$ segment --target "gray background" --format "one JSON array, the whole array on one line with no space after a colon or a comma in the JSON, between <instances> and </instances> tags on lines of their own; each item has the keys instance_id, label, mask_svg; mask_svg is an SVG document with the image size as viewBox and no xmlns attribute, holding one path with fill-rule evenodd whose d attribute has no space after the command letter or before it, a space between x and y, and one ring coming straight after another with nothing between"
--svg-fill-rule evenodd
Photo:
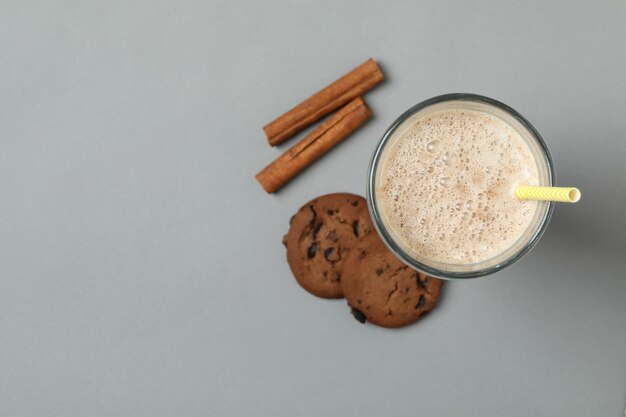
<instances>
[{"instance_id":1,"label":"gray background","mask_svg":"<svg viewBox=\"0 0 626 417\"><path fill-rule=\"evenodd\" d=\"M626 199L624 195L626 179L626 3L622 1L428 1L289 1L285 2L0 0L0 415L5 416L486 416L623 416L626 399ZM364 192L366 166L372 149L387 126L404 110L423 99L446 92L475 92L502 100L524 114L544 136L555 158L559 184L580 186L584 197L578 205L558 206L546 236L529 256L498 275L446 286L439 308L415 326L395 331L358 324L349 314L345 301L319 300L299 288L290 274L280 240L297 208L314 196L334 191ZM260 126L371 56L379 60L389 79L365 97L376 117L277 195L266 195L252 176L284 150L268 147Z\"/></svg>"}]
</instances>

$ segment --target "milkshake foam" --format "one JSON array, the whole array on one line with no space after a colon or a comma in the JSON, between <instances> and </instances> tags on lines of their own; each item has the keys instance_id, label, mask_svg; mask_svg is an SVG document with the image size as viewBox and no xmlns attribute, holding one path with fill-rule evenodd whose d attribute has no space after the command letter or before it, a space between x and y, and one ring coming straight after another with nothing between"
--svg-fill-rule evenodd
<instances>
[{"instance_id":1,"label":"milkshake foam","mask_svg":"<svg viewBox=\"0 0 626 417\"><path fill-rule=\"evenodd\" d=\"M539 185L539 169L529 145L519 133L505 121L487 112L464 109L446 109L428 114L417 113L406 120L390 139L381 160L376 193L382 219L395 241L408 253L415 257L448 264L473 264L493 258L511 248L529 228L538 206L538 202L517 200L515 190L518 185Z\"/></svg>"}]
</instances>

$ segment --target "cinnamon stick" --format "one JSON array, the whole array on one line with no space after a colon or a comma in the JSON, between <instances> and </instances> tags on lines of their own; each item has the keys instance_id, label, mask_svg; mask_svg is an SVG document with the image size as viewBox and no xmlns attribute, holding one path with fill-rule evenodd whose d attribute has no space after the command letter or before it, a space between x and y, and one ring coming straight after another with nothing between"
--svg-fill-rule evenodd
<instances>
[{"instance_id":1,"label":"cinnamon stick","mask_svg":"<svg viewBox=\"0 0 626 417\"><path fill-rule=\"evenodd\" d=\"M325 122L256 175L256 178L267 193L272 193L280 188L299 173L371 118L371 113L367 105L361 98L357 97L334 114Z\"/></svg>"},{"instance_id":2,"label":"cinnamon stick","mask_svg":"<svg viewBox=\"0 0 626 417\"><path fill-rule=\"evenodd\" d=\"M284 141L296 133L352 100L358 97L384 80L384 76L374 59L371 58L364 63L296 106L270 123L263 127L270 145L274 146Z\"/></svg>"}]
</instances>

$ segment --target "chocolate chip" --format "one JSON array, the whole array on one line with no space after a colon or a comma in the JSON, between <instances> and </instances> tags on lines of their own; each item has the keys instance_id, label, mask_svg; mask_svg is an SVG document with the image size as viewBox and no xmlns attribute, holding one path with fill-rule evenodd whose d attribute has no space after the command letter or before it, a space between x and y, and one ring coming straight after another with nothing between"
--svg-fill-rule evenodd
<instances>
[{"instance_id":1,"label":"chocolate chip","mask_svg":"<svg viewBox=\"0 0 626 417\"><path fill-rule=\"evenodd\" d=\"M375 270L376 274L380 276L383 272L383 269L381 268L376 268Z\"/></svg>"},{"instance_id":2,"label":"chocolate chip","mask_svg":"<svg viewBox=\"0 0 626 417\"><path fill-rule=\"evenodd\" d=\"M351 202L352 206L357 207L359 203L357 200L354 200Z\"/></svg>"},{"instance_id":3,"label":"chocolate chip","mask_svg":"<svg viewBox=\"0 0 626 417\"><path fill-rule=\"evenodd\" d=\"M418 273L416 273L416 275L417 281L419 286L424 287L425 287L427 282L428 282L428 277L426 276L424 276L424 279L422 279L420 274Z\"/></svg>"},{"instance_id":4,"label":"chocolate chip","mask_svg":"<svg viewBox=\"0 0 626 417\"><path fill-rule=\"evenodd\" d=\"M358 221L354 221L352 225L353 231L356 237L359 237L359 226Z\"/></svg>"},{"instance_id":5,"label":"chocolate chip","mask_svg":"<svg viewBox=\"0 0 626 417\"><path fill-rule=\"evenodd\" d=\"M357 309L353 308L351 310L351 314L353 315L355 319L361 323L365 323L367 320L366 315L365 317L364 313Z\"/></svg>"},{"instance_id":6,"label":"chocolate chip","mask_svg":"<svg viewBox=\"0 0 626 417\"><path fill-rule=\"evenodd\" d=\"M342 258L340 254L340 247L339 250L334 250L336 249L332 247L324 250L324 257L325 257L327 261L334 262L340 261Z\"/></svg>"},{"instance_id":7,"label":"chocolate chip","mask_svg":"<svg viewBox=\"0 0 626 417\"><path fill-rule=\"evenodd\" d=\"M415 307L415 309L418 309L424 306L425 304L425 298L423 294L421 294L417 304Z\"/></svg>"},{"instance_id":8,"label":"chocolate chip","mask_svg":"<svg viewBox=\"0 0 626 417\"><path fill-rule=\"evenodd\" d=\"M330 215L332 215L336 213L336 211L335 210L329 209L328 211L327 209L327 214Z\"/></svg>"},{"instance_id":9,"label":"chocolate chip","mask_svg":"<svg viewBox=\"0 0 626 417\"><path fill-rule=\"evenodd\" d=\"M312 232L314 240L316 237L318 232L319 232L323 225L322 223L316 223L314 227Z\"/></svg>"},{"instance_id":10,"label":"chocolate chip","mask_svg":"<svg viewBox=\"0 0 626 417\"><path fill-rule=\"evenodd\" d=\"M309 259L314 258L317 252L317 243L312 243L310 247L308 248L308 252L307 254Z\"/></svg>"}]
</instances>

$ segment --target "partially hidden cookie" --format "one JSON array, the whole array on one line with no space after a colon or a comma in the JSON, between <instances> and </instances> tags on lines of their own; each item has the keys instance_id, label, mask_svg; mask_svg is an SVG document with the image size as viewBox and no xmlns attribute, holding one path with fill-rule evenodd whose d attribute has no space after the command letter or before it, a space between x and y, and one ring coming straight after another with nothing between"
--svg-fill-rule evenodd
<instances>
[{"instance_id":1,"label":"partially hidden cookie","mask_svg":"<svg viewBox=\"0 0 626 417\"><path fill-rule=\"evenodd\" d=\"M319 196L306 204L292 217L290 229L283 239L287 249L287 259L292 272L298 283L307 291L322 298L340 298L344 295L340 284L344 260L350 249L364 236L368 235L373 230L365 199L357 195L342 193Z\"/></svg>"},{"instance_id":2,"label":"partially hidden cookie","mask_svg":"<svg viewBox=\"0 0 626 417\"><path fill-rule=\"evenodd\" d=\"M344 294L355 318L361 322L369 321L370 323L385 327L399 327L410 324L418 320L421 315L433 308L440 294L440 290L443 284L442 280L430 277L409 267L396 258L383 243L377 233L372 233L358 242L348 255L343 264L343 272L341 282Z\"/></svg>"}]
</instances>

